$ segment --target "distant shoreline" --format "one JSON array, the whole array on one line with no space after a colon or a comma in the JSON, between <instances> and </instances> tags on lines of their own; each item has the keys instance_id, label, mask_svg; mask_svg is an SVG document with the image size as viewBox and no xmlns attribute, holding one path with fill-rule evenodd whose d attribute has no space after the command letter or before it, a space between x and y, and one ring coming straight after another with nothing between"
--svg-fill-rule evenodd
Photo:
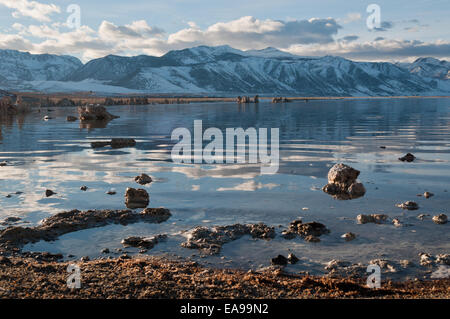
<instances>
[{"instance_id":1,"label":"distant shoreline","mask_svg":"<svg viewBox=\"0 0 450 319\"><path fill-rule=\"evenodd\" d=\"M103 95L87 92L63 93L50 93L24 92L10 91L13 95L20 96L34 106L50 107L61 106L76 106L88 104L98 104L107 106L116 105L138 105L161 104L179 104L200 103L231 102L237 103L237 96L230 97L216 96L179 95L149 94L127 94ZM450 96L318 96L314 97L300 96L283 96L281 97L288 99L288 102L298 101L302 101L306 102L310 101L329 100L352 100L375 99L423 99L450 98ZM282 96L281 95L275 96L259 96L259 102L271 102L273 98ZM253 95L251 95L249 100L253 100ZM240 103L244 105L248 103ZM251 101L250 104L255 104Z\"/></svg>"}]
</instances>

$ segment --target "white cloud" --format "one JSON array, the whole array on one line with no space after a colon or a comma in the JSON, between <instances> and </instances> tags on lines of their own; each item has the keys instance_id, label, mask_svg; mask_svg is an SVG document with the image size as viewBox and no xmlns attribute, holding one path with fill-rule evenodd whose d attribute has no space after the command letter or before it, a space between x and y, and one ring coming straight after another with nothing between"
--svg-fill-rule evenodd
<instances>
[{"instance_id":1,"label":"white cloud","mask_svg":"<svg viewBox=\"0 0 450 319\"><path fill-rule=\"evenodd\" d=\"M42 22L49 22L50 20L49 15L61 12L60 8L54 4L44 4L36 1L22 0L0 0L0 4L14 10L11 15L15 18L25 17L29 17Z\"/></svg>"},{"instance_id":2,"label":"white cloud","mask_svg":"<svg viewBox=\"0 0 450 319\"><path fill-rule=\"evenodd\" d=\"M357 60L399 60L422 56L431 56L441 58L449 58L450 46L448 41L423 42L419 41L393 40L379 37L375 41L361 42L357 35L349 35L339 38L335 37L341 27L333 18L286 21L270 20L262 20L247 16L232 21L216 23L202 29L194 22L189 22L187 27L168 35L160 28L148 25L144 20L135 21L127 25L119 26L104 20L96 30L84 25L76 30L66 28L65 23L53 23L49 25L23 25L16 22L12 27L17 34L0 34L0 48L5 48L29 51L33 53L47 53L76 55L84 61L105 56L109 54L128 55L146 54L151 55L161 55L171 50L202 45L229 45L240 50L261 49L272 46L294 54L310 56L336 55Z\"/></svg>"},{"instance_id":3,"label":"white cloud","mask_svg":"<svg viewBox=\"0 0 450 319\"><path fill-rule=\"evenodd\" d=\"M337 21L342 21L343 24L347 24L356 21L361 20L362 18L361 14L357 12L350 12L352 13L348 13L347 15L344 19L340 19Z\"/></svg>"},{"instance_id":4,"label":"white cloud","mask_svg":"<svg viewBox=\"0 0 450 319\"><path fill-rule=\"evenodd\" d=\"M324 45L292 45L287 51L293 54L311 56L335 55L357 60L379 61L394 60L410 60L418 57L429 56L448 59L450 56L450 42L441 40L430 42L385 39L381 38L376 40L364 42L346 41L338 41Z\"/></svg>"}]
</instances>

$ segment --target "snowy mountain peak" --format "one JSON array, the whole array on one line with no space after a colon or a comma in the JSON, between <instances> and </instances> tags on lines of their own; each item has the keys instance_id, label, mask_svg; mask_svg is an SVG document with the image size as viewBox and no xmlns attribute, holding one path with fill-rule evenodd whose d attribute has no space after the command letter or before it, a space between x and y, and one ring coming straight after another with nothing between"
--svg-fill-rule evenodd
<instances>
[{"instance_id":1,"label":"snowy mountain peak","mask_svg":"<svg viewBox=\"0 0 450 319\"><path fill-rule=\"evenodd\" d=\"M449 62L428 58L421 58L412 63L356 62L338 56L312 57L301 57L271 47L260 50L241 51L226 45L213 47L201 46L180 50L171 51L160 57L142 55L131 57L112 55L90 61L84 65L76 58L64 56L46 55L36 55L10 50L0 50L0 87L17 90L24 89L32 89L48 91L90 89L98 88L99 92L117 92L178 93L195 94L206 93L228 95L257 94L311 96L359 96L364 95L375 96L398 95L448 95L450 91Z\"/></svg>"}]
</instances>

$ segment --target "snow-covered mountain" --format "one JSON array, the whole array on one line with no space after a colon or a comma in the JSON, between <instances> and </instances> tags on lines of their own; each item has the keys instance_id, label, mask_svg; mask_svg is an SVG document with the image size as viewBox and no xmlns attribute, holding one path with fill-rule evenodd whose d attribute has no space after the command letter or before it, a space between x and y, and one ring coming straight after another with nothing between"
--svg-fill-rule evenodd
<instances>
[{"instance_id":1,"label":"snow-covered mountain","mask_svg":"<svg viewBox=\"0 0 450 319\"><path fill-rule=\"evenodd\" d=\"M27 81L38 80L42 81L53 80L61 80L69 74L82 66L81 60L71 56L62 56L46 54L41 54L37 55L13 50L0 50L0 83L5 82Z\"/></svg>"},{"instance_id":2,"label":"snow-covered mountain","mask_svg":"<svg viewBox=\"0 0 450 319\"><path fill-rule=\"evenodd\" d=\"M419 58L412 63L398 63L398 65L409 70L412 73L424 77L446 80L450 80L450 62L438 60L438 59L428 57L426 58Z\"/></svg>"},{"instance_id":3,"label":"snow-covered mountain","mask_svg":"<svg viewBox=\"0 0 450 319\"><path fill-rule=\"evenodd\" d=\"M92 85L105 92L192 93L190 94L208 93L232 95L243 94L253 94L315 96L408 95L450 94L449 63L430 58L419 59L413 63L407 64L356 62L334 56L316 57L301 57L272 48L261 50L242 51L226 46L211 47L200 46L187 49L171 51L160 57L147 56L123 57L111 55L91 61L83 65L76 58L45 55L48 59L40 68L38 63L30 63L29 78L20 78L29 81L22 84L24 88L50 91L67 90L71 87L75 90L92 90ZM3 59L0 63L0 79L14 76L4 73ZM38 56L20 53L26 55L28 61L34 61ZM50 68L57 65L60 72L49 73ZM25 66L18 70L27 70ZM27 65L21 61L20 66Z\"/></svg>"}]
</instances>

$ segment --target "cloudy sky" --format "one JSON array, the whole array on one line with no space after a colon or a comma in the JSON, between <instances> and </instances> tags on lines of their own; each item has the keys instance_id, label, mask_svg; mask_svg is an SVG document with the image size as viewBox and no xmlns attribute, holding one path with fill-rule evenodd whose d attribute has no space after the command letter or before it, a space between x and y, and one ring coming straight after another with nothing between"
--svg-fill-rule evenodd
<instances>
[{"instance_id":1,"label":"cloudy sky","mask_svg":"<svg viewBox=\"0 0 450 319\"><path fill-rule=\"evenodd\" d=\"M110 54L125 55L149 54L159 56L171 50L203 45L227 45L243 50L273 47L295 54L310 56L337 55L356 60L385 61L397 61L412 60L421 56L430 56L450 60L450 0L375 0L371 1L341 0L261 0L253 1L231 0L135 0L131 1L107 0L0 0L0 49L13 49L38 53L70 54L79 57L83 62ZM378 4L380 15L378 21L373 10L367 11L369 4ZM76 9L80 9L78 28Z\"/></svg>"}]
</instances>

